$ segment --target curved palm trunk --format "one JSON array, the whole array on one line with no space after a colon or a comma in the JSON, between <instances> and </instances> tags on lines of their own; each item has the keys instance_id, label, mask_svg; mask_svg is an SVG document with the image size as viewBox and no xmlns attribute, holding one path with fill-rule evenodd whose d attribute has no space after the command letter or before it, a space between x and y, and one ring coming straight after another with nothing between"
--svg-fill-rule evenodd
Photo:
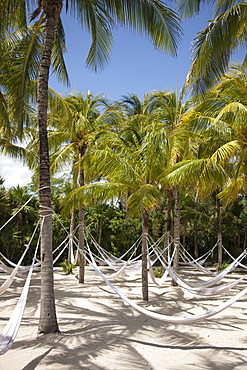
<instances>
[{"instance_id":1,"label":"curved palm trunk","mask_svg":"<svg viewBox=\"0 0 247 370\"><path fill-rule=\"evenodd\" d=\"M51 202L50 176L49 155L46 122L47 124L48 92L48 84L52 47L55 27L59 18L62 6L62 0L51 1L48 0L43 3L46 16L45 37L42 58L39 70L38 83L38 119L39 129L40 151L40 214L42 223L41 242L41 300L39 326L39 333L54 333L59 331L56 315L54 289L53 267L52 244L52 225Z\"/></svg>"},{"instance_id":2,"label":"curved palm trunk","mask_svg":"<svg viewBox=\"0 0 247 370\"><path fill-rule=\"evenodd\" d=\"M147 264L148 244L148 231L149 219L149 215L147 211L143 211L145 212L142 215L142 294L143 300L149 301L148 300L148 271Z\"/></svg>"},{"instance_id":3,"label":"curved palm trunk","mask_svg":"<svg viewBox=\"0 0 247 370\"><path fill-rule=\"evenodd\" d=\"M175 253L174 257L173 268L175 272L178 272L179 268L179 257L180 237L180 197L178 189L176 188L174 191L174 243ZM172 279L172 284L173 286L177 286L177 283L173 280Z\"/></svg>"}]
</instances>

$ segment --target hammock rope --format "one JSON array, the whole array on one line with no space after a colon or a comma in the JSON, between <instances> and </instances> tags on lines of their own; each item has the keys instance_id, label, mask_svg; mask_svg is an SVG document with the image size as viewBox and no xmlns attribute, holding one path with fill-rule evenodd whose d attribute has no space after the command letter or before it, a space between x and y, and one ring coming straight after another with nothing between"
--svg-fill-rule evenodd
<instances>
[{"instance_id":1,"label":"hammock rope","mask_svg":"<svg viewBox=\"0 0 247 370\"><path fill-rule=\"evenodd\" d=\"M247 287L228 300L222 304L213 309L207 310L202 313L203 314L196 315L176 317L157 313L146 309L133 302L129 299L114 286L105 276L98 268L94 260L92 255L90 255L91 261L82 250L80 251L84 256L87 261L94 270L123 301L139 312L149 317L162 321L173 323L181 324L185 324L202 320L210 317L215 315L219 313L234 303L243 296L247 293Z\"/></svg>"},{"instance_id":2,"label":"hammock rope","mask_svg":"<svg viewBox=\"0 0 247 370\"><path fill-rule=\"evenodd\" d=\"M238 284L243 280L246 278L244 277L240 278L229 283L214 287L205 287L201 289L195 288L193 288L184 281L186 280L183 279L173 271L173 269L166 265L165 264L165 263L161 261L164 267L172 279L180 286L188 291L194 295L205 296L212 296L221 294L234 287Z\"/></svg>"},{"instance_id":3,"label":"hammock rope","mask_svg":"<svg viewBox=\"0 0 247 370\"><path fill-rule=\"evenodd\" d=\"M245 256L247 252L246 249L238 258L233 261L233 263L223 270L217 275L215 276L211 279L206 281L202 281L199 283L193 283L188 281L184 279L171 268L169 268L161 259L160 261L163 267L166 269L173 280L186 289L197 294L202 295L203 290L201 289L204 288L208 288L214 285L224 278L227 274L228 273L234 269L234 265L236 267ZM227 288L227 284L217 287L213 290L208 290L209 295L210 294L218 294L217 289L221 290L222 288L222 292L236 285L237 284L231 283L230 282ZM242 280L240 278L240 280L238 282ZM206 289L205 292L207 292ZM232 286L230 285L233 284Z\"/></svg>"},{"instance_id":4,"label":"hammock rope","mask_svg":"<svg viewBox=\"0 0 247 370\"><path fill-rule=\"evenodd\" d=\"M198 259L194 259L184 247L182 247L182 251L180 248L180 255L184 263L195 268L196 269L209 275L216 274L205 267L203 265L206 261L210 255L211 255L217 244L212 248L212 249L199 258Z\"/></svg>"},{"instance_id":5,"label":"hammock rope","mask_svg":"<svg viewBox=\"0 0 247 370\"><path fill-rule=\"evenodd\" d=\"M7 352L12 345L18 332L23 315L26 303L29 288L30 284L31 278L35 264L38 247L38 242L36 248L34 255L32 263L24 286L20 297L9 319L0 336L0 356Z\"/></svg>"},{"instance_id":6,"label":"hammock rope","mask_svg":"<svg viewBox=\"0 0 247 370\"><path fill-rule=\"evenodd\" d=\"M7 220L0 228L0 232L16 215L32 200L32 199L38 192L46 188L49 188L49 186L45 186L45 187L40 188L35 192L34 193L27 201L24 205L20 207L20 209Z\"/></svg>"},{"instance_id":7,"label":"hammock rope","mask_svg":"<svg viewBox=\"0 0 247 370\"><path fill-rule=\"evenodd\" d=\"M0 295L4 293L11 285L18 272L18 271L23 260L32 242L35 234L39 225L39 222L38 222L34 230L29 242L21 257L10 275L4 282L0 287ZM30 268L32 267L28 266L28 270L30 270Z\"/></svg>"}]
</instances>

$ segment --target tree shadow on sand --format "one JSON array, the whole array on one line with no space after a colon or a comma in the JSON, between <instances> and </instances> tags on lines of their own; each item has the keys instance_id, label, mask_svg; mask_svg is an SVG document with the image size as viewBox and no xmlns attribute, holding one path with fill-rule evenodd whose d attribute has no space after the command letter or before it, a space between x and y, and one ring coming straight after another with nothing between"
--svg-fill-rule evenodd
<instances>
[{"instance_id":1,"label":"tree shadow on sand","mask_svg":"<svg viewBox=\"0 0 247 370\"><path fill-rule=\"evenodd\" d=\"M157 369L155 359L151 356L161 356L164 360L170 356L174 356L175 362L177 352L186 359L186 368L182 363L180 368L203 369L217 369L221 366L225 370L236 369L247 361L247 347L240 345L236 347L229 345L216 345L208 338L201 336L201 331L207 329L212 332L220 330L224 335L234 330L238 332L244 330L240 319L230 314L224 314L217 318L184 325L161 322L141 314L123 303L121 299L109 293L109 287L102 283L97 276L88 276L85 284L78 284L75 276L64 276L58 271L59 276L55 281L56 299L58 318L61 334L35 337L17 338L10 351L17 356L20 350L29 352L28 361L22 369L29 370L37 368L78 370L84 368L95 370L123 369L127 370L140 369ZM173 315L186 314L195 307L195 298L186 296L181 288L168 289L163 296L150 292L150 301L145 303L141 301L138 295L139 289L135 281L129 281L124 285L123 279L116 281L116 285L123 288L125 294L139 304L156 312ZM33 315L37 310L39 300L38 287L38 281L34 280L34 285L30 287L32 296L27 303L27 313L25 314L23 326L29 324L34 325ZM205 299L196 302L203 307L208 307ZM170 367L163 367L170 370L179 368L171 362ZM210 304L217 304L217 298L215 303L210 299ZM222 357L228 359L223 362Z\"/></svg>"}]
</instances>

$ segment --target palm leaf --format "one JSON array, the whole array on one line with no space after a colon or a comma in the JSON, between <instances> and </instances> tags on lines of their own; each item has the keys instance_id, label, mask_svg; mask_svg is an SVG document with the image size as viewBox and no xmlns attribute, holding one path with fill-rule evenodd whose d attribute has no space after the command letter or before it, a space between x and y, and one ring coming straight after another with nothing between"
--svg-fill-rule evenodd
<instances>
[{"instance_id":1,"label":"palm leaf","mask_svg":"<svg viewBox=\"0 0 247 370\"><path fill-rule=\"evenodd\" d=\"M145 211L147 211L151 209L155 206L159 204L162 198L162 194L158 188L157 187L150 184L147 184L143 185L136 191L128 197L127 203L127 207L131 215L139 215L143 213Z\"/></svg>"},{"instance_id":2,"label":"palm leaf","mask_svg":"<svg viewBox=\"0 0 247 370\"><path fill-rule=\"evenodd\" d=\"M239 45L243 45L245 42L246 30L245 28L247 16L247 9L245 1L243 1L219 15L202 31L197 36L194 43L192 56L193 62L187 77L186 86L190 87L193 95L197 95L206 91L212 86L216 79L223 75L227 69L231 55L236 50Z\"/></svg>"}]
</instances>

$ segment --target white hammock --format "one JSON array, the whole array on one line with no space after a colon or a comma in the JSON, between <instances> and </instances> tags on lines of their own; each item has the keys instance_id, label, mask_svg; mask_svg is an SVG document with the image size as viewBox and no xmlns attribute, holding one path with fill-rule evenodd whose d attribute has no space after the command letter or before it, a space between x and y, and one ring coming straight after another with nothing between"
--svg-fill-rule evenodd
<instances>
[{"instance_id":1,"label":"white hammock","mask_svg":"<svg viewBox=\"0 0 247 370\"><path fill-rule=\"evenodd\" d=\"M178 274L176 274L170 266L168 266L161 260L162 265L170 276L177 284L191 293L195 295L204 296L209 296L218 295L232 288L245 278L245 277L235 280L232 282L211 288L209 287L204 287L203 289L199 289L193 288L185 282L185 280L181 278Z\"/></svg>"},{"instance_id":2,"label":"white hammock","mask_svg":"<svg viewBox=\"0 0 247 370\"><path fill-rule=\"evenodd\" d=\"M90 261L88 257L84 255L84 256L88 262L101 277L110 287L124 302L128 304L139 312L149 317L162 321L180 324L186 324L192 322L199 321L206 318L210 317L222 311L234 303L244 295L247 293L247 288L241 291L233 297L217 307L213 309L205 311L202 314L183 317L178 317L165 315L153 312L146 309L134 303L118 290L115 286L110 283L107 279L100 271L94 261Z\"/></svg>"},{"instance_id":3,"label":"white hammock","mask_svg":"<svg viewBox=\"0 0 247 370\"><path fill-rule=\"evenodd\" d=\"M230 258L234 261L235 259L223 245L223 247L224 251L228 254ZM239 266L245 269L247 269L247 266L241 263L239 263Z\"/></svg>"},{"instance_id":4,"label":"white hammock","mask_svg":"<svg viewBox=\"0 0 247 370\"><path fill-rule=\"evenodd\" d=\"M19 261L15 268L13 270L11 274L4 282L0 287L0 295L4 293L10 286L12 283L14 279L17 274L19 266L20 266L25 255L28 249L28 247L27 246Z\"/></svg>"},{"instance_id":5,"label":"white hammock","mask_svg":"<svg viewBox=\"0 0 247 370\"><path fill-rule=\"evenodd\" d=\"M5 265L0 259L0 266L2 271L8 274L12 274L12 272L16 269L6 266L8 265ZM21 279L26 279L26 277L25 272L21 272L20 274L17 268L17 273L16 271L15 276Z\"/></svg>"},{"instance_id":6,"label":"white hammock","mask_svg":"<svg viewBox=\"0 0 247 370\"><path fill-rule=\"evenodd\" d=\"M140 256L137 256L132 259L132 258L136 252L137 246L138 248L138 243L140 243L141 237L137 239L137 240L122 256L118 257L117 257L113 255L102 247L96 242L92 236L91 237L91 242L92 240L94 246L97 250L101 256L102 260L110 267L116 270L120 269L126 262L123 258L132 250L131 255L128 260L132 262L131 263L136 261ZM132 265L135 266L135 263Z\"/></svg>"},{"instance_id":7,"label":"white hammock","mask_svg":"<svg viewBox=\"0 0 247 370\"><path fill-rule=\"evenodd\" d=\"M162 265L168 272L168 273L172 278L175 281L180 285L189 289L192 291L196 288L202 288L210 287L214 285L224 278L226 274L233 270L238 264L245 256L247 252L246 253L246 249L238 258L233 261L233 263L223 270L217 275L211 279L207 281L202 281L199 283L195 283L189 282L177 274L173 269L169 267L161 260L160 261ZM202 292L202 290L200 289L197 291ZM231 282L229 285L230 286Z\"/></svg>"},{"instance_id":8,"label":"white hammock","mask_svg":"<svg viewBox=\"0 0 247 370\"><path fill-rule=\"evenodd\" d=\"M94 239L92 238L93 245L95 246L97 250L100 254L102 258L96 257L94 258L101 262L105 263L111 268L117 272L113 273L110 277L107 277L112 279L117 277L121 274L124 273L124 274L129 276L133 274L134 273L140 273L141 269L141 261L139 260L140 256L141 255L135 256L137 257L132 258L133 256L136 252L137 245L140 240L140 238L130 247L128 251L124 253L121 257L116 257L114 256L96 243ZM132 250L131 254L127 261L123 260L122 258L126 256L131 250ZM90 249L89 245L89 244L86 239L86 248ZM90 251L92 254L91 249Z\"/></svg>"},{"instance_id":9,"label":"white hammock","mask_svg":"<svg viewBox=\"0 0 247 370\"><path fill-rule=\"evenodd\" d=\"M130 266L132 270L133 268L133 264L131 260L131 255L129 259L130 260L124 261L124 263L118 269L115 273L111 273L113 274L107 276L108 279L115 279L121 275L122 274L127 274L128 276L128 271L126 271ZM93 256L93 254L87 241L86 242L86 249L91 256ZM138 269L140 266L140 261L136 261L135 264L138 263ZM94 260L96 264L95 257L94 259Z\"/></svg>"},{"instance_id":10,"label":"white hammock","mask_svg":"<svg viewBox=\"0 0 247 370\"><path fill-rule=\"evenodd\" d=\"M26 248L23 253L17 264L16 264L14 269L9 268L5 265L0 261L2 265L4 265L4 268L7 272L10 271L10 275L0 287L0 295L2 294L9 288L13 281L16 276L20 278L24 278L23 276L18 274L22 262L26 253L30 246L38 227L39 223L40 222L38 222L29 241L28 245L26 245ZM27 266L25 267L23 266L20 272L22 273L30 270L31 266ZM33 267L33 268L40 264L41 263L36 263ZM40 237L39 235L38 242L39 244L40 238Z\"/></svg>"},{"instance_id":11,"label":"white hammock","mask_svg":"<svg viewBox=\"0 0 247 370\"><path fill-rule=\"evenodd\" d=\"M124 258L130 251L134 250L131 254L132 257L135 253L141 241L142 236L140 236L128 250L119 257L117 257L113 255L98 244L95 240L91 234L90 237L95 247L100 253L102 256L106 256L107 258L111 260L112 263L117 263L119 262L120 264L125 263Z\"/></svg>"},{"instance_id":12,"label":"white hammock","mask_svg":"<svg viewBox=\"0 0 247 370\"><path fill-rule=\"evenodd\" d=\"M180 250L180 255L185 264L193 267L198 270L207 274L216 274L203 266L203 265L206 261L208 257L212 252L215 247L211 250L205 254L205 258L202 260L196 259L198 260L193 259L191 255L187 252L183 246L183 250ZM191 259L189 259L186 255L186 254L190 256Z\"/></svg>"},{"instance_id":13,"label":"white hammock","mask_svg":"<svg viewBox=\"0 0 247 370\"><path fill-rule=\"evenodd\" d=\"M29 272L30 266L23 266L19 265L18 270L18 272L23 273L27 272L28 270ZM14 268L18 265L14 263L7 258L0 252L1 257L10 265ZM35 264L35 267L40 265L40 262L39 262Z\"/></svg>"},{"instance_id":14,"label":"white hammock","mask_svg":"<svg viewBox=\"0 0 247 370\"><path fill-rule=\"evenodd\" d=\"M246 249L243 253L228 266L223 270L211 279L210 279L206 281L202 281L199 283L194 283L187 281L183 280L180 276L181 281L182 280L188 285L193 288L198 287L209 287L214 285L224 278L229 272L233 271L240 262L246 255ZM173 271L174 274L178 277L179 277L177 273Z\"/></svg>"},{"instance_id":15,"label":"white hammock","mask_svg":"<svg viewBox=\"0 0 247 370\"><path fill-rule=\"evenodd\" d=\"M32 264L30 269L24 286L21 295L13 312L5 327L0 335L0 355L6 353L11 346L14 341L18 331L24 311L31 278L35 263L37 248L36 249Z\"/></svg>"},{"instance_id":16,"label":"white hammock","mask_svg":"<svg viewBox=\"0 0 247 370\"><path fill-rule=\"evenodd\" d=\"M168 269L165 269L165 271L162 276L159 280L158 282L156 278L155 279L154 272L152 266L151 260L149 254L148 257L148 264L149 268L148 271L151 278L151 279L155 285L160 286L160 287L164 285L164 283L168 275ZM168 266L166 267L170 268L175 254L175 248L171 257L172 258L169 258ZM161 256L157 254L159 252L154 251L156 254L158 259L161 261L162 257L162 254ZM162 253L163 255L163 250Z\"/></svg>"}]
</instances>

